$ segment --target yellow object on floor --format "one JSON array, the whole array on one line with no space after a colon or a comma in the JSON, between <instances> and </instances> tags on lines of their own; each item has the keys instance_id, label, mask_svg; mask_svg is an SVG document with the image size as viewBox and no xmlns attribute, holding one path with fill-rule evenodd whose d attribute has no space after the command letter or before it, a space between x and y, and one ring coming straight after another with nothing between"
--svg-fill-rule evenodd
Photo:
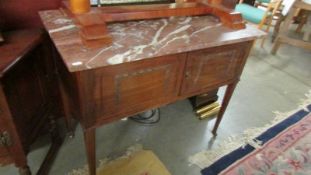
<instances>
[{"instance_id":1,"label":"yellow object on floor","mask_svg":"<svg viewBox=\"0 0 311 175\"><path fill-rule=\"evenodd\" d=\"M164 165L152 151L142 150L137 152L136 152L131 155L127 157L118 159L110 162L102 166L97 169L97 175L171 175Z\"/></svg>"},{"instance_id":2,"label":"yellow object on floor","mask_svg":"<svg viewBox=\"0 0 311 175\"><path fill-rule=\"evenodd\" d=\"M210 117L215 116L219 113L221 107L219 106L216 107L210 110L203 113L199 114L199 119L205 119Z\"/></svg>"}]
</instances>

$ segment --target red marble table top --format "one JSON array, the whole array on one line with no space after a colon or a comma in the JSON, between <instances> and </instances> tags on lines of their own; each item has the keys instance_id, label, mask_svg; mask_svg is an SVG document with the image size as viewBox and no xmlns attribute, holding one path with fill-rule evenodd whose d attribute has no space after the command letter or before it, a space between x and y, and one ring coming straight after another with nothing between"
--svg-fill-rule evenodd
<instances>
[{"instance_id":1,"label":"red marble table top","mask_svg":"<svg viewBox=\"0 0 311 175\"><path fill-rule=\"evenodd\" d=\"M145 59L166 55L179 53L228 44L252 40L265 35L263 31L249 25L244 29L240 30L233 30L223 26L217 18L212 16L188 17L174 17L163 19L136 21L109 24L108 29L113 39L112 44L103 46L99 48L88 48L83 45L78 32L78 27L60 10L40 11L40 16L46 29L49 33L51 38L63 59L69 71L72 72L91 69L128 62Z\"/></svg>"}]
</instances>

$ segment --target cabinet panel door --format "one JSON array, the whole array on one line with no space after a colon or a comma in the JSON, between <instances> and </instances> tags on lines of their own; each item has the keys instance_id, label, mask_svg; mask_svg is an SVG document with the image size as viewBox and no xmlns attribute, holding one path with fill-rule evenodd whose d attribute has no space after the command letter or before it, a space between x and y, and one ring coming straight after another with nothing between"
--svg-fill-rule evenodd
<instances>
[{"instance_id":1,"label":"cabinet panel door","mask_svg":"<svg viewBox=\"0 0 311 175\"><path fill-rule=\"evenodd\" d=\"M86 84L91 85L89 94L93 94L91 100L88 96L88 105L87 109L90 110L95 111L96 118L102 118L98 120L105 120L105 118L117 117L124 117L128 115L131 115L137 112L142 112L141 110L165 104L176 98L178 94L180 85L180 79L182 75L182 69L185 63L185 54L181 54L179 55L174 55L156 58L140 61L113 66L97 70L93 75L89 75ZM90 77L95 77L91 83Z\"/></svg>"},{"instance_id":2,"label":"cabinet panel door","mask_svg":"<svg viewBox=\"0 0 311 175\"><path fill-rule=\"evenodd\" d=\"M19 135L21 135L22 142L24 146L28 146L33 140L37 133L36 130L40 125L38 124L47 118L44 115L47 105L48 101L47 96L47 77L43 73L41 69L44 69L44 67L40 67L43 60L37 52L32 52L27 55L17 64L14 67L3 79L4 89L14 122L18 131Z\"/></svg>"},{"instance_id":3,"label":"cabinet panel door","mask_svg":"<svg viewBox=\"0 0 311 175\"><path fill-rule=\"evenodd\" d=\"M13 160L12 154L11 156L10 151L11 150L12 152L12 148L15 149L12 147L18 146L19 142L14 139L16 137L14 137L16 133L12 127L13 121L12 123L10 112L8 108L8 107L5 96L3 92L2 86L0 84L0 134L2 134L5 132L7 133L9 137L12 144L12 145L9 146L0 144L0 165L4 165L15 162Z\"/></svg>"},{"instance_id":4,"label":"cabinet panel door","mask_svg":"<svg viewBox=\"0 0 311 175\"><path fill-rule=\"evenodd\" d=\"M243 56L246 51L242 50L247 48L245 44L237 44L233 45L222 46L203 50L192 52L188 54L185 72L185 78L183 82L182 90L181 94L184 95L193 93L198 92L204 92L204 89L217 87L223 85L229 81L234 79L238 77L243 66L245 61Z\"/></svg>"}]
</instances>

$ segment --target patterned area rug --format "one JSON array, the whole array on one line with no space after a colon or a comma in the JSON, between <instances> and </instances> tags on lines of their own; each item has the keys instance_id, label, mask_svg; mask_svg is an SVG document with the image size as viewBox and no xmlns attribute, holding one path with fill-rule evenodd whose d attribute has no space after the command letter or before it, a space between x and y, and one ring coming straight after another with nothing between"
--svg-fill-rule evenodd
<instances>
[{"instance_id":1,"label":"patterned area rug","mask_svg":"<svg viewBox=\"0 0 311 175\"><path fill-rule=\"evenodd\" d=\"M311 175L311 92L307 96L308 98L299 109L286 114L278 114L276 118L270 125L270 127L266 126L262 128L251 129L245 132L243 136L236 136L231 139L231 145L229 140L226 142L230 145L223 146L224 150L217 153L215 151L205 151L197 154L190 158L190 162L198 165L203 168L202 173L204 175L270 175ZM246 143L236 147L237 149L230 152L230 147L235 146L238 144L236 140L241 143ZM262 133L259 136L254 133ZM249 139L252 135L254 139ZM228 153L223 152L225 151L229 151ZM213 160L218 159L217 162Z\"/></svg>"}]
</instances>

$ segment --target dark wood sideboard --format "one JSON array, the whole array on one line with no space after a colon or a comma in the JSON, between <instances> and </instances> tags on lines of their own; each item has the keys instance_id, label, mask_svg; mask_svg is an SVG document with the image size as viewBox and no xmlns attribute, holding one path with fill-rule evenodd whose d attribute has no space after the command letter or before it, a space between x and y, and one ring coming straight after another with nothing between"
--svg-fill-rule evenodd
<instances>
[{"instance_id":1,"label":"dark wood sideboard","mask_svg":"<svg viewBox=\"0 0 311 175\"><path fill-rule=\"evenodd\" d=\"M237 30L230 29L221 24L217 18L211 16L193 17L178 17L163 19L108 24L108 29L112 36L113 40L112 44L104 45L99 48L88 48L84 46L79 36L79 31L72 21L62 11L56 10L39 12L47 30L60 55L56 61L59 72L61 89L68 123L70 123L72 117L79 121L83 129L89 166L91 175L96 175L95 132L97 127L150 109L155 108L183 99L208 92L222 86L228 86L225 95L213 132L215 134L229 101L238 82L247 58L255 39L266 34L255 28L247 25L245 29Z\"/></svg>"},{"instance_id":2,"label":"dark wood sideboard","mask_svg":"<svg viewBox=\"0 0 311 175\"><path fill-rule=\"evenodd\" d=\"M57 132L53 113L57 108L55 99L57 95L56 73L49 41L41 30L21 30L3 33L6 42L0 44L0 136L0 164L5 165L13 162L19 169L20 175L31 175L30 170L27 164L27 154L30 150L31 145L41 134L50 132L53 143L37 174L46 174L55 155L55 152L59 147L62 141Z\"/></svg>"}]
</instances>

